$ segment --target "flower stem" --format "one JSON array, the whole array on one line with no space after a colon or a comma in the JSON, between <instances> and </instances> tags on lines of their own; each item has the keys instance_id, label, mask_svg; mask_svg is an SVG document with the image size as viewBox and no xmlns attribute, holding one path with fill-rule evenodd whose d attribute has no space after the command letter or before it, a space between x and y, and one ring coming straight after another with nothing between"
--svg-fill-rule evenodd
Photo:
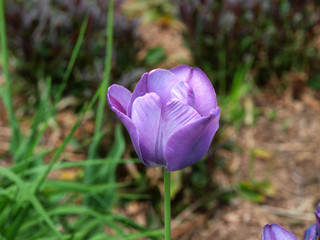
<instances>
[{"instance_id":1,"label":"flower stem","mask_svg":"<svg viewBox=\"0 0 320 240\"><path fill-rule=\"evenodd\" d=\"M164 215L165 233L165 240L171 240L171 207L170 190L170 173L167 173L165 167L164 169Z\"/></svg>"}]
</instances>

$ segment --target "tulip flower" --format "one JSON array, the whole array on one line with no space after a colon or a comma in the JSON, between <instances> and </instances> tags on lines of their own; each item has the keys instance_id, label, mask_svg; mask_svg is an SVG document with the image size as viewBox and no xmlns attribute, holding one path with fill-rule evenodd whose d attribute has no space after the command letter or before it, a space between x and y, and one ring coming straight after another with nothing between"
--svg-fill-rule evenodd
<instances>
[{"instance_id":1,"label":"tulip flower","mask_svg":"<svg viewBox=\"0 0 320 240\"><path fill-rule=\"evenodd\" d=\"M262 236L262 240L298 240L298 239L295 235L288 231L280 225L275 223L271 224L267 224L263 229ZM308 228L305 232L304 236L304 240L316 240L317 238L317 233L316 226L315 224L308 227Z\"/></svg>"},{"instance_id":2,"label":"tulip flower","mask_svg":"<svg viewBox=\"0 0 320 240\"><path fill-rule=\"evenodd\" d=\"M278 224L274 223L272 224L268 224L264 226L262 234L262 240L297 240L297 237L293 234ZM320 224L320 203L319 203L315 211L316 223L308 227L309 228L305 230L304 236L304 240L317 240L320 232L319 230Z\"/></svg>"},{"instance_id":3,"label":"tulip flower","mask_svg":"<svg viewBox=\"0 0 320 240\"><path fill-rule=\"evenodd\" d=\"M267 224L266 226L264 226L262 234L262 240L298 240L295 235L288 231L280 225L275 223L271 224Z\"/></svg>"},{"instance_id":4,"label":"tulip flower","mask_svg":"<svg viewBox=\"0 0 320 240\"><path fill-rule=\"evenodd\" d=\"M309 225L308 229L305 230L304 236L304 240L316 240L317 238L317 229L315 224L314 224L310 226Z\"/></svg>"},{"instance_id":5,"label":"tulip flower","mask_svg":"<svg viewBox=\"0 0 320 240\"><path fill-rule=\"evenodd\" d=\"M206 153L215 134L219 126L220 109L217 105L216 93L210 81L202 70L198 68L193 68L186 65L182 65L168 70L156 69L144 74L137 84L135 89L132 93L124 87L115 84L109 87L107 97L110 108L116 113L127 129L131 138L134 148L142 163L149 167L165 166L167 172L180 170L201 160Z\"/></svg>"},{"instance_id":6,"label":"tulip flower","mask_svg":"<svg viewBox=\"0 0 320 240\"><path fill-rule=\"evenodd\" d=\"M315 211L316 221L316 228L319 235L320 233L320 203L319 203Z\"/></svg>"}]
</instances>

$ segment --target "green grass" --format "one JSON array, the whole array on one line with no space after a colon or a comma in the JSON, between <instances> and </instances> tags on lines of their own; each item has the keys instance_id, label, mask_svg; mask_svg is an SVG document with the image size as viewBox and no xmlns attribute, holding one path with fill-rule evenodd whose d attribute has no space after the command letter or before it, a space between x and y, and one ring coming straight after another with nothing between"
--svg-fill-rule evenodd
<instances>
[{"instance_id":1,"label":"green grass","mask_svg":"<svg viewBox=\"0 0 320 240\"><path fill-rule=\"evenodd\" d=\"M1 45L2 63L5 81L5 86L0 88L0 93L8 113L9 121L12 132L12 135L10 145L10 149L12 153L14 153L16 148L18 147L20 143L21 133L18 121L14 113L12 98L11 93L11 86L9 73L8 60L7 42L6 37L5 19L4 12L4 4L3 0L0 0L0 35Z\"/></svg>"},{"instance_id":2,"label":"green grass","mask_svg":"<svg viewBox=\"0 0 320 240\"><path fill-rule=\"evenodd\" d=\"M78 118L70 131L59 146L52 149L44 149L40 146L46 130L50 129L50 121L56 121L56 107L66 87L71 72L80 52L88 21L88 15L84 19L77 40L61 84L56 93L52 92L50 75L46 78L44 91L40 94L41 100L36 107L36 111L28 131L22 132L19 125L19 121L15 115L11 90L12 81L9 72L4 11L4 1L0 0L0 21L1 55L5 85L0 87L0 94L6 108L12 133L10 143L10 151L0 157L0 161L6 160L10 162L10 167L6 168L0 166L0 239L12 240L17 239L29 240L36 239L97 239L135 239L139 237L148 237L152 239L160 239L163 234L163 230L152 230L138 224L125 216L113 213L112 210L117 199L131 199L148 198L148 195L131 193L126 191L126 187L135 185L136 183L116 182L115 172L118 165L128 162L138 162L138 159L121 159L125 148L125 142L120 125L116 126L114 130L114 143L106 157L99 158L98 149L105 130L103 129L106 104L106 93L110 80L113 28L113 1L109 1L107 32L107 52L104 79L90 102L84 105L78 114ZM63 162L62 153L74 138L74 134L87 114L93 111L95 112L95 131L89 150L88 159L75 162ZM78 168L81 174L76 178L68 181L51 179L47 176L54 170L63 170L71 168ZM108 229L113 234L106 234L104 229ZM44 160L51 156L48 165ZM97 102L97 110L94 109Z\"/></svg>"}]
</instances>

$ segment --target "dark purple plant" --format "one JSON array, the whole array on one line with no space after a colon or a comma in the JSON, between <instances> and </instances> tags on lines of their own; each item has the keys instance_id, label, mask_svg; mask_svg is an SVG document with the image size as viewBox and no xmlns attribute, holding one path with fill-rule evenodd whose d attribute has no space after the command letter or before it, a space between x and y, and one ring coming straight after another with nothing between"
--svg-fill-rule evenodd
<instances>
[{"instance_id":1,"label":"dark purple plant","mask_svg":"<svg viewBox=\"0 0 320 240\"><path fill-rule=\"evenodd\" d=\"M271 76L282 76L292 69L300 69L313 71L318 70L319 61L312 43L317 36L316 27L320 21L320 2L311 0L304 1L300 0L293 1L283 0L228 0L224 1L208 0L177 0L176 3L181 21L187 26L186 39L194 56L196 64L203 66L209 77L214 73L216 79L223 78L231 88L233 77L239 66L243 65L249 59L254 59L253 66L256 83L263 84L269 81Z\"/></svg>"},{"instance_id":2,"label":"dark purple plant","mask_svg":"<svg viewBox=\"0 0 320 240\"><path fill-rule=\"evenodd\" d=\"M262 234L262 240L298 240L298 238L293 234L278 224L274 223L272 224L268 224L264 226ZM304 236L304 240L317 240L319 235L320 217L320 203L319 203L316 210L315 209L316 223L308 227L305 231Z\"/></svg>"},{"instance_id":3,"label":"dark purple plant","mask_svg":"<svg viewBox=\"0 0 320 240\"><path fill-rule=\"evenodd\" d=\"M134 147L143 164L150 167L164 166L168 172L180 170L197 162L205 155L216 132L219 126L220 109L217 105L216 93L210 81L202 70L198 68L193 68L186 65L182 65L168 70L156 69L144 74L138 83L133 93L121 86L115 84L109 87L107 96L110 107L117 115L126 127L129 133Z\"/></svg>"},{"instance_id":4,"label":"dark purple plant","mask_svg":"<svg viewBox=\"0 0 320 240\"><path fill-rule=\"evenodd\" d=\"M48 76L52 77L53 83L57 83L61 82L78 36L81 25L87 15L89 19L81 49L68 82L69 86L68 91L72 90L82 90L89 85L97 86L95 81L99 82L103 77L104 61L106 50L105 31L106 27L108 7L108 1L100 0L95 1L87 0L54 0L56 1L46 0L41 1L35 0L23 1L15 0L10 1L6 1L6 24L8 36L8 43L11 53L16 56L19 61L15 71L31 84L36 83L38 79ZM120 79L124 73L130 72L137 65L136 56L138 49L136 45L140 38L137 29L137 20L131 21L121 11L123 0L115 1L114 12L114 38L112 62L112 74L116 79Z\"/></svg>"}]
</instances>

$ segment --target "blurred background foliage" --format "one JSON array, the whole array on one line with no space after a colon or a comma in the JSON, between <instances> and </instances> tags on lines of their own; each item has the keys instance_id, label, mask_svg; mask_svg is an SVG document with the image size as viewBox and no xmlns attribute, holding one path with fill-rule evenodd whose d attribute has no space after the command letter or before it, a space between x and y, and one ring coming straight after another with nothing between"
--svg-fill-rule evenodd
<instances>
[{"instance_id":1,"label":"blurred background foliage","mask_svg":"<svg viewBox=\"0 0 320 240\"><path fill-rule=\"evenodd\" d=\"M89 19L81 51L78 57L68 84L69 92L73 94L81 93L91 87L96 88L103 76L106 41L105 33L106 29L108 3L105 1L79 1L75 0L67 1L56 1L46 0L44 1L33 0L29 1L8 1L6 5L6 11L8 38L9 47L12 53L16 58L16 71L22 79L32 86L36 85L37 80L47 76L51 76L53 83L58 85L61 80L71 57L72 50L76 42L83 19L88 15ZM135 43L139 41L139 36L137 33L137 20L131 21L121 12L122 1L115 1L114 26L114 39L115 37L112 64L113 73L115 78L120 78L122 74L130 71L136 67L135 59L138 49Z\"/></svg>"},{"instance_id":2,"label":"blurred background foliage","mask_svg":"<svg viewBox=\"0 0 320 240\"><path fill-rule=\"evenodd\" d=\"M142 0L134 1L122 1L118 0L115 7L114 31L115 39L112 63L113 79L124 79L133 74L135 78L147 68L153 67L166 60L166 54L161 46L150 48L143 59L137 59L137 52L145 47L138 26L148 23L157 24L164 28L172 28L183 34L184 40L183 44L191 53L192 59L179 59L182 63L188 61L202 67L212 80L218 81L215 85L220 93L231 89L234 74L237 70L249 62L253 62L251 71L254 75L255 83L263 87L273 76L280 77L291 71L306 71L314 78L319 78L319 59L314 42L319 30L320 15L319 4L315 1L300 1L270 0L262 1L248 0L220 1L214 0L176 1L170 2L159 0L150 2ZM84 17L89 15L89 21L84 40L83 47L72 73L69 84L77 84L77 88L93 86L102 79L103 71L103 62L105 51L105 35L107 4L105 1L87 1L83 0L61 1L42 1L33 0L29 1L8 1L6 11L9 48L16 58L16 70L25 80L32 84L38 79L48 75L52 76L53 82L58 82L62 77L76 40Z\"/></svg>"},{"instance_id":3,"label":"blurred background foliage","mask_svg":"<svg viewBox=\"0 0 320 240\"><path fill-rule=\"evenodd\" d=\"M123 133L115 116L105 107L106 119L101 130L103 135L98 150L98 156L105 159L95 159L90 163L86 158L93 132L96 109L92 108L94 95L103 81L106 53L106 37L108 1L72 0L5 0L5 12L11 77L14 95L13 100L19 120L27 126L31 125L32 133L16 156L7 150L2 153L1 158L13 172L18 174L30 169L20 177L32 185L33 173L41 173L48 162L48 156L58 149L62 150L55 159L59 164L51 167L55 169L70 168L70 172L60 172L58 179L48 179L36 195L48 213L48 217L36 200L30 197L28 205L24 202L29 193L20 194L13 186L26 187L0 169L4 200L0 204L0 225L8 219L5 236L14 240L18 233L14 228L21 229L17 239L48 239L45 228L36 236L31 232L46 221L51 228L49 218L53 218L69 239L85 239L90 235L102 240L104 235L93 235L102 232L115 235L117 239L133 239L143 236L151 236L158 240L159 232L149 232L148 228L161 229L161 198L162 194L161 169L148 169L138 162L127 133ZM143 73L157 67L170 68L184 63L200 67L213 82L222 112L221 127L204 161L172 175L172 184L173 217L177 216L192 203L194 208L201 212L229 203L238 196L255 203L261 203L274 196L274 188L268 178L260 180L254 178L251 173L257 159L271 159L270 153L262 149L251 149L248 177L230 185L221 185L212 177L217 169L224 169L227 175L235 174L226 164L226 158L217 152L224 151L239 153L243 151L237 144L226 137L226 125L238 130L244 125L253 126L258 116L264 114L254 100L255 95L266 88L280 95L285 89L297 83L306 82L310 88L316 91L320 89L320 2L309 0L225 0L177 0L173 1L157 0L116 0L114 5L113 40L110 82L120 84L132 90ZM88 20L80 49L69 76L62 98L57 99L57 109L53 99L62 83L86 17ZM51 150L41 145L59 129L62 147L53 145ZM88 186L83 184L85 168L92 164L99 170ZM126 217L136 214L135 209L147 215L146 228ZM59 157L66 150L82 157L78 163L69 163L68 157ZM79 109L90 102L91 106L85 111L84 124L70 119L84 112ZM27 166L11 159L23 159L26 149L30 147ZM272 109L265 114L271 122L278 117ZM300 73L294 84L287 78L293 73ZM18 196L18 204L11 210L5 207L16 202L13 196ZM283 131L287 131L290 125L290 119L282 123ZM94 201L88 201L82 209L80 203L93 195ZM38 213L30 213L30 204L36 206ZM127 228L133 231L124 236L121 230ZM34 114L36 125L29 124ZM32 221L23 226L23 218ZM73 216L82 216L81 220L75 221ZM63 207L64 203L72 205L70 209ZM23 130L23 135L29 136L29 131ZM80 127L73 136L72 129ZM88 219L94 222L90 225L85 224ZM126 207L132 202L133 210ZM133 235L140 231L145 235ZM20 218L17 213L24 209ZM112 162L104 166L103 161ZM109 227L105 231L103 223ZM103 172L108 172L108 176L104 176ZM57 203L61 208L54 208ZM299 93L293 96L299 98Z\"/></svg>"}]
</instances>

